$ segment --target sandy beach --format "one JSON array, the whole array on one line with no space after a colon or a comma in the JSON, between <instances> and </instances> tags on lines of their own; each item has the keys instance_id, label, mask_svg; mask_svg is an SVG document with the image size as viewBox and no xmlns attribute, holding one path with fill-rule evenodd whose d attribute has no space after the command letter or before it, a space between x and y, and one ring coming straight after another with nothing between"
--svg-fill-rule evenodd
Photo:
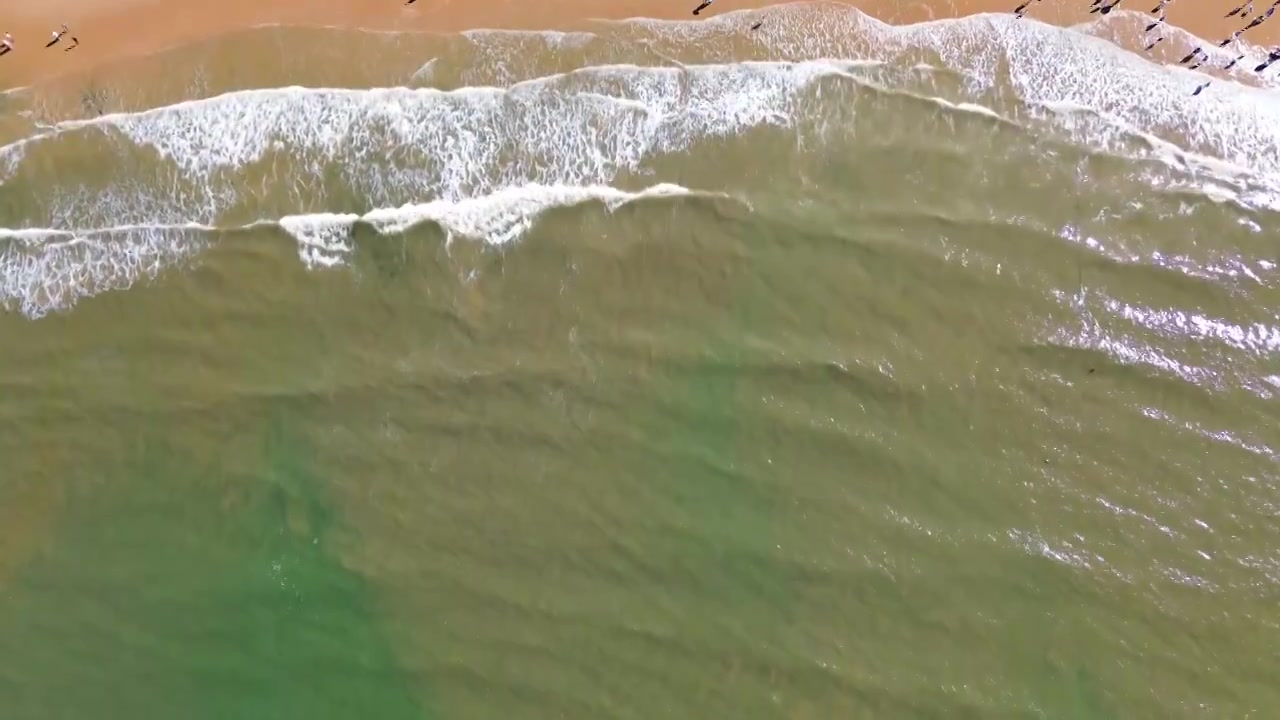
<instances>
[{"instance_id":1,"label":"sandy beach","mask_svg":"<svg viewBox=\"0 0 1280 720\"><path fill-rule=\"evenodd\" d=\"M274 0L228 0L214 4L181 0L166 2L151 0L53 0L36 4L18 0L5 0L0 5L4 28L15 36L15 50L0 60L0 87L24 86L63 74L81 72L105 62L164 49L238 29L265 24L343 26L379 30L428 31L457 31L473 28L568 28L585 18L616 19L641 16L668 19L689 18L693 0L622 0L605 4L575 0L554 0L537 4L502 0L467 3L456 0L418 0L409 7L396 0L321 0L304 4ZM1017 4L1012 0L941 0L934 2L901 2L897 0L859 0L852 5L885 21L897 24L986 12L1008 12ZM1212 41L1225 36L1245 25L1237 18L1223 18L1233 1L1170 4L1167 21ZM1047 22L1069 25L1089 18L1084 0L1041 0L1033 5L1028 16ZM705 17L774 4L763 0L720 0L701 14ZM48 51L44 47L52 32L65 22L82 44L72 53L60 52L67 39ZM1279 21L1260 25L1245 37L1256 45L1270 45L1280 34ZM1131 0L1120 7L1146 11L1155 0L1137 5Z\"/></svg>"}]
</instances>

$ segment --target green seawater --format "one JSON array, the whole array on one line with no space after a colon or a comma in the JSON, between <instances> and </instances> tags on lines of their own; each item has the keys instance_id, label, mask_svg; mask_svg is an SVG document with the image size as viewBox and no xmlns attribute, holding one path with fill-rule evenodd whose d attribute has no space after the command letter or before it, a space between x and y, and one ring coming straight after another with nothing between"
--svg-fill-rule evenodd
<instances>
[{"instance_id":1,"label":"green seawater","mask_svg":"<svg viewBox=\"0 0 1280 720\"><path fill-rule=\"evenodd\" d=\"M344 226L332 267L305 263L307 245L280 223L249 223L272 214L362 213L408 200L420 158L408 150L329 158L281 144L257 164L198 177L171 154L201 147L147 145L136 126L69 126L28 146L0 189L0 226L70 233L0 236L5 313L0 316L0 717L29 719L610 718L1267 718L1280 709L1280 523L1280 329L1274 210L1211 199L1186 188L1201 175L1126 151L1143 144L1129 137L1103 151L1073 142L998 86L982 96L1004 119L956 108L968 87L950 74L923 80L909 58L811 82L780 106L796 116L658 151L604 183L635 192L664 181L697 193L522 207L528 226L505 244L466 235L454 219L378 232L369 220ZM624 46L639 29L621 24L593 46L529 39L400 38L370 69L339 65L321 42L311 72L353 87L388 84L431 54L442 89L520 80L502 74L653 60L658 49L702 67L749 44L736 34L718 50L679 38ZM176 52L140 109L166 102L189 62L212 84L250 86L242 55L204 46ZM527 86L451 137L499 138L548 105ZM643 76L637 87L677 86L674 106L693 114L732 70L686 68L683 75ZM367 124L379 141L417 108L455 99L405 95ZM575 75L554 90L568 97L590 82L626 84L638 71L614 68L606 80ZM284 30L273 29L224 41L271 54ZM198 107L167 111L212 135L219 126ZM635 118L625 113L590 121L594 141ZM350 97L331 96L325 122L346 123ZM530 153L549 168L549 149L526 140L501 151ZM153 236L131 226L146 220L175 227ZM376 183L346 170L367 162Z\"/></svg>"}]
</instances>

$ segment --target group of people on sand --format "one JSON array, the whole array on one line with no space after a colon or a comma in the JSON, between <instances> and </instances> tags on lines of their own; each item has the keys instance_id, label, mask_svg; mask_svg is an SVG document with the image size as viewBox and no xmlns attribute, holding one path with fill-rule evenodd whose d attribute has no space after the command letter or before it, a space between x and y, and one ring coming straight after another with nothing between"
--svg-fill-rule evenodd
<instances>
[{"instance_id":1,"label":"group of people on sand","mask_svg":"<svg viewBox=\"0 0 1280 720\"><path fill-rule=\"evenodd\" d=\"M2 39L0 39L0 56L6 55L14 50L14 38L9 32L5 32ZM64 24L59 30L53 32L51 39L44 47L51 48L60 42L64 35L69 32L68 26ZM70 46L65 48L63 52L68 52L75 49L79 44L78 38L73 35L70 39Z\"/></svg>"},{"instance_id":2,"label":"group of people on sand","mask_svg":"<svg viewBox=\"0 0 1280 720\"><path fill-rule=\"evenodd\" d=\"M1159 16L1144 29L1146 33L1156 32L1157 36L1145 46L1145 50L1149 52L1164 39L1162 31L1166 18L1165 9L1174 0L1161 0L1149 13ZM1246 25L1218 43L1218 47L1223 48L1240 38L1243 33L1260 25L1272 16L1280 5L1280 0L1274 0L1265 11L1260 13ZM1179 61L1180 65L1188 66L1190 70L1197 70L1210 58L1201 47L1197 47ZM1106 15L1119 6L1122 0L1092 0L1089 13ZM1254 0L1248 0L1231 10L1223 17L1228 18L1237 17L1246 18L1254 12ZM1266 60L1254 68L1255 73L1261 73L1280 60L1280 48L1270 51ZM1026 0L1013 10L1016 17L1023 18L1032 4L1041 0ZM1246 56L1238 53L1235 58L1226 63L1220 70L1229 71ZM1198 85L1191 94L1198 95L1212 83L1211 78Z\"/></svg>"}]
</instances>

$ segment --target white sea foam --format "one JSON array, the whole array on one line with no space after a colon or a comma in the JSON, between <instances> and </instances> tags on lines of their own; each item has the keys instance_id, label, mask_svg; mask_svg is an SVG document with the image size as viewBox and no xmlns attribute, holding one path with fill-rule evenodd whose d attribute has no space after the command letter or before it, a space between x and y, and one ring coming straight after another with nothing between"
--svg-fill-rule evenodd
<instances>
[{"instance_id":1,"label":"white sea foam","mask_svg":"<svg viewBox=\"0 0 1280 720\"><path fill-rule=\"evenodd\" d=\"M1252 72L1253 68L1267 58L1268 50L1238 39L1222 48L1216 40L1201 38L1178 26L1166 25L1158 32L1165 38L1148 56L1162 64L1173 64L1194 48L1201 48L1209 57L1200 72L1267 87L1276 87L1280 82L1277 78ZM1144 32L1151 19L1150 15L1134 10L1116 11L1103 18L1076 26L1074 30L1114 42L1126 48L1133 49L1144 47L1155 35ZM1229 70L1224 70L1225 66L1240 56L1244 56Z\"/></svg>"},{"instance_id":2,"label":"white sea foam","mask_svg":"<svg viewBox=\"0 0 1280 720\"><path fill-rule=\"evenodd\" d=\"M79 232L40 229L0 230L0 307L18 311L33 319L49 313L69 309L80 299L111 290L127 288L139 280L153 277L165 268L193 257L204 249L207 227L192 224L175 226L134 225Z\"/></svg>"},{"instance_id":3,"label":"white sea foam","mask_svg":"<svg viewBox=\"0 0 1280 720\"><path fill-rule=\"evenodd\" d=\"M1006 77L1023 102L1050 109L1068 104L1086 108L1115 124L1121 133L1140 132L1174 143L1177 147L1265 174L1280 173L1280 100L1268 91L1224 82L1212 93L1192 97L1191 92L1202 79L1181 69L1160 66L1103 40L1040 23L1020 23L1004 16L976 16L952 21L909 26L891 31L904 39L932 47L950 67L966 69L971 76L993 82L1000 74L1001 66L1007 64Z\"/></svg>"},{"instance_id":4,"label":"white sea foam","mask_svg":"<svg viewBox=\"0 0 1280 720\"><path fill-rule=\"evenodd\" d=\"M364 90L288 88L243 91L136 113L117 114L59 124L57 134L92 129L119 132L136 145L150 147L194 178L248 166L274 151L288 150L291 157L318 160L341 158L345 164L373 164L380 160L400 160L417 172L409 177L424 196L456 200L528 183L585 185L607 183L620 171L637 169L641 160L652 153L681 151L702 138L735 134L762 124L784 125L792 122L797 92L818 78L845 73L842 63L820 61L808 63L746 63L685 69L602 66L517 84L509 88L467 88L455 90L392 88Z\"/></svg>"},{"instance_id":5,"label":"white sea foam","mask_svg":"<svg viewBox=\"0 0 1280 720\"><path fill-rule=\"evenodd\" d=\"M472 56L461 77L468 84L486 83L500 85L507 85L521 78L527 77L525 69L529 64L531 56L549 51L557 52L574 51L585 47L595 39L595 35L583 32L535 31L488 29L467 30L460 34L472 45Z\"/></svg>"},{"instance_id":6,"label":"white sea foam","mask_svg":"<svg viewBox=\"0 0 1280 720\"><path fill-rule=\"evenodd\" d=\"M86 240L77 255L55 244L9 248L0 295L33 317L109 287L121 287L151 271L151 259L163 257L164 233L138 225L128 242L99 242L116 216L173 224L184 216L211 225L222 224L222 212L249 190L237 172L274 152L284 151L293 167L283 184L318 176L335 163L353 186L376 204L406 206L395 213L376 212L361 220L383 227L417 216L436 219L451 232L501 243L519 236L544 208L594 198L612 204L630 198L606 186L621 172L635 171L650 154L679 151L704 137L735 134L752 126L790 123L796 90L816 78L841 72L837 63L814 63L784 68L759 63L681 71L668 68L602 67L522 83L510 88L338 90L292 88L246 91L134 113L125 113L60 124L52 134L23 142L22 151L67 133L114 133L168 161L170 170L149 186L130 175L102 191L76 185L52 188L51 221L31 218L22 223L91 229L71 234ZM302 259L313 266L337 262L348 250L349 218L294 216L281 224L299 240ZM661 185L646 194L672 192L674 186ZM77 290L65 285L88 272ZM123 255L115 265L105 259L113 251ZM168 253L173 258L187 257L185 247ZM47 265L33 256L48 251ZM32 274L43 267L47 278Z\"/></svg>"},{"instance_id":7,"label":"white sea foam","mask_svg":"<svg viewBox=\"0 0 1280 720\"><path fill-rule=\"evenodd\" d=\"M1191 97L1197 79L1181 69L1163 68L1098 38L1035 22L1017 22L1004 16L977 16L894 27L847 8L834 15L805 6L772 10L792 22L771 22L762 42L782 56L843 50L849 60L689 65L679 68L595 67L518 84L507 90L472 88L446 93L406 89L336 90L291 88L233 93L207 100L58 126L63 132L88 125L117 128L134 142L153 147L187 169L241 166L259 159L268 149L316 150L330 157L350 147L356 157L394 145L453 160L475 157L486 163L495 158L471 150L535 143L557 163L587 148L611 165L634 170L635 156L610 157L608 144L615 138L626 147L656 147L661 138L736 132L759 122L787 122L798 91L823 73L848 71L856 62L894 60L910 50L934 51L950 68L963 70L977 92L1005 77L1024 102L1061 116L1064 108L1081 108L1103 121L1082 123L1061 119L1085 144L1135 136L1149 137L1176 164L1200 156L1223 163L1215 171L1235 169L1280 178L1280 100L1267 93L1227 82L1211 96ZM647 24L688 41L736 27L728 16L703 23L664 22ZM525 35L548 47L571 42L556 35L475 31L467 36L493 53ZM613 125L614 115L640 109L651 121L629 129L650 137L624 137L589 125ZM554 170L549 173L519 177L523 182L608 182L610 177L592 173L577 177ZM842 44L816 26L796 31L819 16L840 19L841 30L853 30ZM999 111L976 101L950 99L952 109L999 115ZM510 183L485 183L444 197L453 199L490 192ZM517 114L552 126L546 129L510 116ZM760 109L755 118L744 117L743 109ZM794 44L803 41L809 52L797 52ZM607 147L582 147L601 140Z\"/></svg>"},{"instance_id":8,"label":"white sea foam","mask_svg":"<svg viewBox=\"0 0 1280 720\"><path fill-rule=\"evenodd\" d=\"M596 38L595 34L589 32L573 31L502 29L479 28L467 30L459 33L473 43L495 45L510 44L513 40L519 42L533 42L549 49L574 48L581 48Z\"/></svg>"},{"instance_id":9,"label":"white sea foam","mask_svg":"<svg viewBox=\"0 0 1280 720\"><path fill-rule=\"evenodd\" d=\"M197 224L124 225L78 232L43 229L0 229L0 307L17 310L32 318L68 309L80 299L114 289L123 289L142 279L155 278L164 268L189 260L205 249L210 234L219 228ZM693 191L673 184L658 184L633 193L608 186L527 186L505 189L486 196L455 201L439 201L374 210L363 215L317 213L251 223L246 228L277 225L297 241L300 260L311 269L343 264L352 250L351 232L358 221L384 234L399 233L424 222L436 222L453 238L468 238L496 245L513 242L530 229L540 215L550 209L598 201L611 210L641 199L693 195Z\"/></svg>"},{"instance_id":10,"label":"white sea foam","mask_svg":"<svg viewBox=\"0 0 1280 720\"><path fill-rule=\"evenodd\" d=\"M510 243L526 233L541 214L554 207L567 207L591 201L602 202L611 210L633 201L645 198L690 195L689 189L671 184L659 184L637 192L629 192L606 186L551 186L531 185L504 189L485 196L454 201L440 200L397 208L377 209L365 214L316 214L285 217L279 224L298 241L300 259L310 267L326 267L342 263L351 250L350 233L357 222L366 223L383 234L398 233L423 222L435 222L445 229L451 239L461 237L479 240L494 245Z\"/></svg>"},{"instance_id":11,"label":"white sea foam","mask_svg":"<svg viewBox=\"0 0 1280 720\"><path fill-rule=\"evenodd\" d=\"M873 85L855 72L883 64L919 67L921 51L966 80L969 97L920 96L948 110L1011 120L1006 108L991 106L1005 86L1080 143L1106 146L1117 138L1146 137L1153 156L1207 180L1198 186L1215 195L1280 208L1280 102L1272 93L1229 83L1197 98L1189 94L1199 78L1183 70L1163 67L1081 32L994 15L893 27L844 6L786 6L765 11L772 19L754 36L761 51L785 61L688 64L677 67L597 66L500 87L471 87L448 91L403 88L351 89L284 88L242 91L148 110L59 124L45 134L0 148L0 178L18 173L33 148L70 133L104 133L157 153L183 182L161 182L135 194L115 186L102 194L110 203L91 201L94 190L57 185L51 218L27 218L21 223L96 228L113 224L110 214L126 208L128 219L196 220L214 225L248 193L240 172L277 155L287 157L289 176L275 179L281 184L335 174L376 206L417 208L459 234L496 238L520 235L518 216L608 188L623 173L645 173L644 161L659 154L681 152L710 137L731 136L763 125L790 127L834 101L820 92L805 94L820 79L838 76ZM303 245L304 260L316 266L337 260L348 250L349 223L359 219L377 226L378 219L297 215L282 223ZM732 13L701 23L643 21L613 25L614 30L648 42L667 37L666 52L742 31L741 17ZM596 35L475 31L464 36L494 62L518 61L516 49L529 45L578 51ZM460 218L472 211L490 220L467 226ZM434 59L418 73L435 73Z\"/></svg>"},{"instance_id":12,"label":"white sea foam","mask_svg":"<svg viewBox=\"0 0 1280 720\"><path fill-rule=\"evenodd\" d=\"M506 93L491 88L463 90L433 98L398 89L356 91L285 89L229 94L191 105L184 104L96 121L115 125L137 143L151 145L184 166L239 165L256 160L270 147L313 148L328 155L370 139L435 153L443 135L454 135L454 147L466 154L474 140L458 129L504 127L512 124L497 107L553 120L558 136L527 126L514 128L551 153L571 154L583 148L586 118L611 122L603 107L585 107L585 97L594 93L611 112L631 108L625 100L639 100L670 136L683 136L675 112L706 109L697 131L719 124L729 133L743 129L741 108L758 107L782 123L798 90L814 78L813 68L846 71L857 61L887 62L919 49L933 52L950 68L964 72L976 94L1008 81L1022 101L1051 115L1081 143L1107 146L1124 138L1145 137L1170 164L1215 172L1262 174L1271 186L1280 184L1280 100L1270 93L1225 82L1198 98L1189 94L1200 78L1181 69L1161 67L1098 38L1037 22L1015 21L1003 15L984 15L894 27L842 6L803 6L769 10L780 18L762 28L761 41L773 55L810 58L799 62L687 65L681 68L597 67L517 84ZM485 57L534 42L548 47L587 42L591 35L476 31L466 36L484 48ZM641 27L651 35L670 35L687 44L740 30L732 13L701 23L647 21ZM575 177L554 172L520 179L529 182L609 182L606 176ZM1001 112L975 99L945 99L953 109L997 115ZM1280 207L1280 192L1249 192L1241 201ZM498 183L443 197L456 198L486 193L510 183ZM831 62L813 58L818 52L837 53L849 61ZM1070 110L1086 111L1094 119L1077 123ZM771 86L775 93L764 103L756 90ZM686 75L694 93L686 97L681 86ZM625 145L645 144L646 138L627 138ZM835 22L837 34L814 18ZM498 147L508 138L495 137L487 145ZM577 92L577 102L563 95Z\"/></svg>"},{"instance_id":13,"label":"white sea foam","mask_svg":"<svg viewBox=\"0 0 1280 720\"><path fill-rule=\"evenodd\" d=\"M435 73L435 69L438 62L438 58L432 58L421 65L410 77L410 83L427 84L433 80Z\"/></svg>"},{"instance_id":14,"label":"white sea foam","mask_svg":"<svg viewBox=\"0 0 1280 720\"><path fill-rule=\"evenodd\" d=\"M1028 19L1016 20L1009 14L986 14L897 26L889 25L840 3L812 3L724 14L703 22L637 19L607 24L628 26L633 34L666 37L673 43L710 43L720 37L739 34L746 23L760 16L769 20L753 37L773 56L792 60L819 57L859 58L892 61L922 50L935 54L946 68L964 73L974 94L985 92L1007 82L1023 103L1052 112L1067 106L1085 108L1112 125L1109 135L1128 136L1135 132L1169 141L1186 153L1196 153L1268 176L1274 186L1280 183L1280 97L1268 91L1231 82L1219 82L1197 97L1190 93L1205 77L1182 68L1162 65L1102 38L1125 34L1115 30L1136 24L1138 15L1121 13L1075 28L1063 28ZM1083 144L1105 144L1112 140L1104 127L1094 123L1075 138ZM1225 60L1235 56L1180 30L1180 44L1205 47L1212 57ZM1266 54L1263 50L1242 44L1243 64ZM1280 206L1280 195L1270 201Z\"/></svg>"}]
</instances>

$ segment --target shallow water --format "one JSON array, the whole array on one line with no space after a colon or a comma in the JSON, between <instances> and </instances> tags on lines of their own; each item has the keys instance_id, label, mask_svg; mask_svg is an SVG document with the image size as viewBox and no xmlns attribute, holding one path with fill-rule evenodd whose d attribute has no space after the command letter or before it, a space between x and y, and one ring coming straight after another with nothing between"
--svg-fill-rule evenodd
<instances>
[{"instance_id":1,"label":"shallow water","mask_svg":"<svg viewBox=\"0 0 1280 720\"><path fill-rule=\"evenodd\" d=\"M705 23L600 23L589 32L414 35L266 27L10 99L0 173L0 424L0 695L13 717L815 717L1261 717L1278 705L1280 446L1280 274L1276 267L1280 107L1273 90L1221 81L1193 99L1197 77L1129 54L1126 15L1072 31L989 16L893 29L839 6L812 5L725 16Z\"/></svg>"}]
</instances>

